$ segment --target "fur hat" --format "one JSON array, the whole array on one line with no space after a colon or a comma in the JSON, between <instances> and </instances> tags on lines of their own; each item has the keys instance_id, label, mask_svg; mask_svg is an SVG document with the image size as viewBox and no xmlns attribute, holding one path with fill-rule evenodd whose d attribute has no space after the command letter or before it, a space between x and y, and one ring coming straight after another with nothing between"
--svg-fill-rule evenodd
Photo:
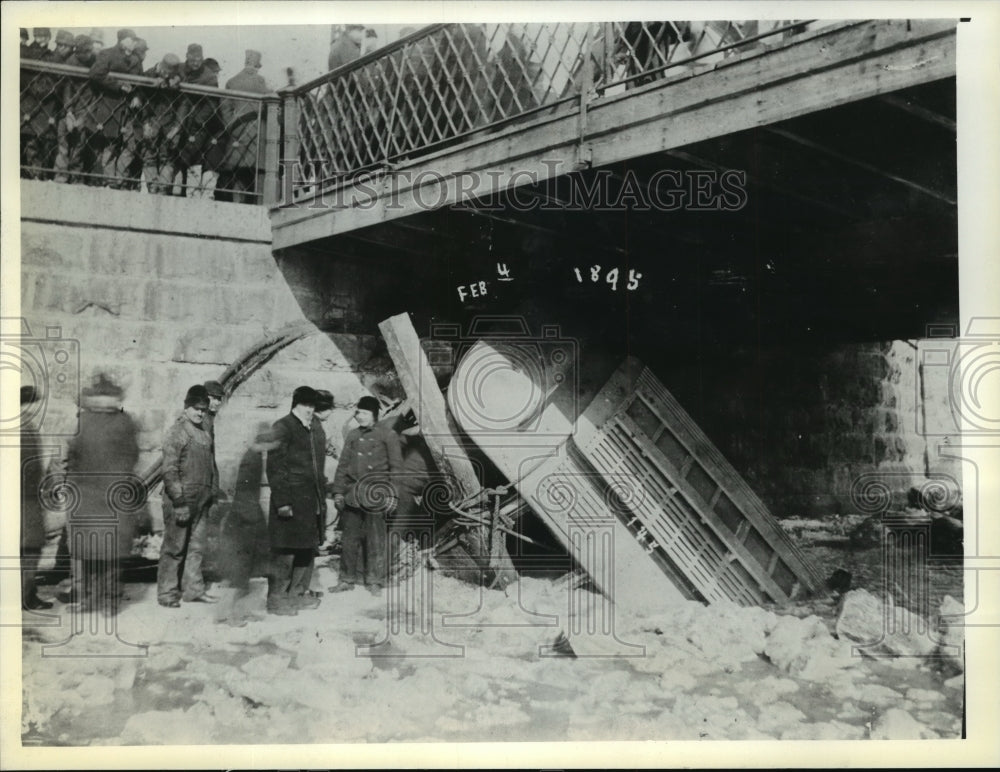
<instances>
[{"instance_id":1,"label":"fur hat","mask_svg":"<svg viewBox=\"0 0 1000 772\"><path fill-rule=\"evenodd\" d=\"M300 404L315 407L318 395L314 389L308 386L300 386L294 390L292 398L292 409Z\"/></svg>"},{"instance_id":2,"label":"fur hat","mask_svg":"<svg viewBox=\"0 0 1000 772\"><path fill-rule=\"evenodd\" d=\"M335 405L335 401L332 393L326 390L317 390L317 399L315 407L317 412L320 412L333 409Z\"/></svg>"},{"instance_id":3,"label":"fur hat","mask_svg":"<svg viewBox=\"0 0 1000 772\"><path fill-rule=\"evenodd\" d=\"M377 420L380 408L380 403L375 397L368 395L360 398L357 404L357 409L370 411Z\"/></svg>"},{"instance_id":4,"label":"fur hat","mask_svg":"<svg viewBox=\"0 0 1000 772\"><path fill-rule=\"evenodd\" d=\"M185 408L193 406L203 406L207 408L209 401L209 396L207 391L204 386L200 384L196 384L188 389L185 397L184 404Z\"/></svg>"}]
</instances>

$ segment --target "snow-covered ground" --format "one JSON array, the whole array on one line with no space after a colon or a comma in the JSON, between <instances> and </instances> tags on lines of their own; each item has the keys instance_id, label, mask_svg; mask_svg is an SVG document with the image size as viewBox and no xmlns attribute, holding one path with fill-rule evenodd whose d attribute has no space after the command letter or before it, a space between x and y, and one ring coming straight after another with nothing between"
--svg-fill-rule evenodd
<instances>
[{"instance_id":1,"label":"snow-covered ground","mask_svg":"<svg viewBox=\"0 0 1000 772\"><path fill-rule=\"evenodd\" d=\"M876 661L852 655L850 644L831 635L831 619L776 614L759 608L711 607L692 602L615 617L616 640L603 635L572 635L575 620L567 618L567 582L523 577L505 593L478 589L433 572L433 613L377 597L364 590L325 596L319 608L290 617L263 616L265 582L255 579L251 604L263 617L241 628L215 622L222 605L184 604L177 610L157 606L154 585L130 585L116 625L120 641L149 645L146 657L43 657L42 645L68 637L70 617L60 603L62 626L27 627L23 637L24 743L50 745L242 744L416 741L664 739L776 739L952 738L961 736L962 677L939 672L934 660L915 658ZM104 630L75 639L97 655L115 650ZM565 629L579 657L553 656L545 649ZM325 588L336 580L336 570L320 565L313 586Z\"/></svg>"}]
</instances>

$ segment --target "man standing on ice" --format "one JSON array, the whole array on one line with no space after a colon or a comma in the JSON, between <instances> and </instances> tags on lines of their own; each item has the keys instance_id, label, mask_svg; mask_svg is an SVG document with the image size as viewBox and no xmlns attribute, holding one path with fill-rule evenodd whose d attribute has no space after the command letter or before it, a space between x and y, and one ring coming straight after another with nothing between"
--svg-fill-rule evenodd
<instances>
[{"instance_id":1,"label":"man standing on ice","mask_svg":"<svg viewBox=\"0 0 1000 772\"><path fill-rule=\"evenodd\" d=\"M298 610L316 608L321 600L311 594L297 592L311 573L312 563L320 542L319 518L325 517L325 434L314 430L313 419L318 399L317 392L307 385L294 389L290 413L273 424L270 435L273 446L267 453L266 468L270 492L270 508L268 524L273 564L268 579L267 612L278 615L296 615Z\"/></svg>"},{"instance_id":2,"label":"man standing on ice","mask_svg":"<svg viewBox=\"0 0 1000 772\"><path fill-rule=\"evenodd\" d=\"M343 534L340 572L338 584L328 589L332 592L351 590L362 580L374 595L379 594L386 583L386 517L395 511L398 501L395 485L403 471L403 465L399 437L391 428L376 423L379 410L377 398L365 396L359 400L355 414L359 426L348 433L332 486L335 507L340 511Z\"/></svg>"}]
</instances>

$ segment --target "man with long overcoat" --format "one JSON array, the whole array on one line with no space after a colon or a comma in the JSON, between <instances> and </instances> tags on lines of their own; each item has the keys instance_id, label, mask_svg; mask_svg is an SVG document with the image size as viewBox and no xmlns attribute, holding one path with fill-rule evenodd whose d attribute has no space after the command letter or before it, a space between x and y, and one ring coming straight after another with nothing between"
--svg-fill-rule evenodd
<instances>
[{"instance_id":1,"label":"man with long overcoat","mask_svg":"<svg viewBox=\"0 0 1000 772\"><path fill-rule=\"evenodd\" d=\"M84 129L95 149L101 148L100 160L104 176L111 179L116 187L131 162L130 158L118 158L130 143L133 126L130 110L138 107L138 100L126 101L134 86L109 77L111 73L129 74L133 69L132 54L137 38L136 33L130 29L122 29L117 32L118 41L115 46L101 51L97 56L89 72L89 80L96 97L92 108L85 118Z\"/></svg>"},{"instance_id":2,"label":"man with long overcoat","mask_svg":"<svg viewBox=\"0 0 1000 772\"><path fill-rule=\"evenodd\" d=\"M73 597L80 602L82 610L101 610L111 614L115 611L121 593L120 576L121 559L130 556L135 529L135 513L116 506L115 502L141 504L146 496L133 472L139 456L138 429L133 419L122 410L122 389L107 376L100 373L92 385L82 389L79 431L69 442L66 460L67 479L78 500L76 508L70 512L68 521L70 553L72 558Z\"/></svg>"},{"instance_id":3,"label":"man with long overcoat","mask_svg":"<svg viewBox=\"0 0 1000 772\"><path fill-rule=\"evenodd\" d=\"M318 395L312 387L302 386L293 391L291 412L273 424L269 438L273 446L267 453L266 467L270 496L268 527L272 554L272 566L268 582L267 612L280 615L296 615L298 610L319 606L320 599L308 594L299 595L296 590L309 572L320 541L320 522L325 516L325 497L326 481L324 472L325 438L322 432L314 431L313 420Z\"/></svg>"},{"instance_id":4,"label":"man with long overcoat","mask_svg":"<svg viewBox=\"0 0 1000 772\"><path fill-rule=\"evenodd\" d=\"M350 590L363 581L372 594L379 594L387 582L386 547L386 518L396 510L398 502L396 487L404 471L399 436L390 427L377 423L380 402L374 397L365 395L358 402L355 414L358 426L348 433L339 461L332 488L335 507L340 511L343 531L341 565L338 584L329 588L332 593Z\"/></svg>"}]
</instances>

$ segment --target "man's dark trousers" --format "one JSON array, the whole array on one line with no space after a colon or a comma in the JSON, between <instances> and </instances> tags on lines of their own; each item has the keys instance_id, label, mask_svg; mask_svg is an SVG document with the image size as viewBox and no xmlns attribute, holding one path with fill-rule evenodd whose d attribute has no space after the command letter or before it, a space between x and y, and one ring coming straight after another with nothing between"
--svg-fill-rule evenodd
<instances>
[{"instance_id":1,"label":"man's dark trousers","mask_svg":"<svg viewBox=\"0 0 1000 772\"><path fill-rule=\"evenodd\" d=\"M364 583L369 586L386 585L386 527L384 514L347 507L341 512L342 538L342 550L339 582L344 583Z\"/></svg>"}]
</instances>

